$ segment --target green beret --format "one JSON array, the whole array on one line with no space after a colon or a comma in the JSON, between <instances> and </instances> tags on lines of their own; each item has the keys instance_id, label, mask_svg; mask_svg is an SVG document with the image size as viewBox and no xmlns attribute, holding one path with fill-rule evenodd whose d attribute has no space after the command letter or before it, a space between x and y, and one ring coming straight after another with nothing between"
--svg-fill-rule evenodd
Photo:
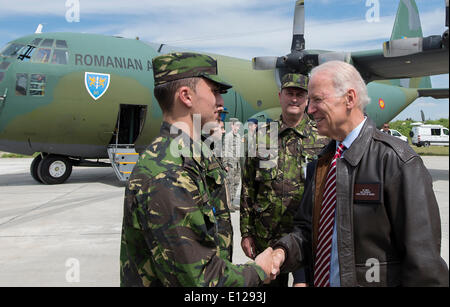
<instances>
[{"instance_id":1,"label":"green beret","mask_svg":"<svg viewBox=\"0 0 450 307\"><path fill-rule=\"evenodd\" d=\"M289 73L290 74L286 74L282 77L281 84L281 89L289 87L293 87L300 88L307 91L308 90L308 86L309 78L306 76L301 74L297 74Z\"/></svg>"},{"instance_id":2,"label":"green beret","mask_svg":"<svg viewBox=\"0 0 450 307\"><path fill-rule=\"evenodd\" d=\"M232 86L220 79L217 75L217 64L216 60L209 56L202 54L186 52L175 52L156 57L152 60L155 85L156 86L169 82L181 79L195 77L203 77L219 85L222 90L230 89Z\"/></svg>"}]
</instances>

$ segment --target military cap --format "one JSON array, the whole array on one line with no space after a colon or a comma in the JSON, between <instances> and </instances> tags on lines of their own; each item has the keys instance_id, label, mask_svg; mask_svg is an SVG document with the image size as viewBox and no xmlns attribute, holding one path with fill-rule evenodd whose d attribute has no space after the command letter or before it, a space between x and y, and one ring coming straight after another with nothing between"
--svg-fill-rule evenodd
<instances>
[{"instance_id":1,"label":"military cap","mask_svg":"<svg viewBox=\"0 0 450 307\"><path fill-rule=\"evenodd\" d=\"M217 75L217 61L211 57L203 54L184 52L175 52L156 57L152 60L155 85L156 86L169 82L181 79L195 77L203 77L219 85L222 90L226 90L232 87L232 86L220 79Z\"/></svg>"},{"instance_id":2,"label":"military cap","mask_svg":"<svg viewBox=\"0 0 450 307\"><path fill-rule=\"evenodd\" d=\"M308 86L309 79L306 75L289 73L283 76L281 82L281 89L289 87L293 87L300 88L307 91L308 90L307 86Z\"/></svg>"},{"instance_id":3,"label":"military cap","mask_svg":"<svg viewBox=\"0 0 450 307\"><path fill-rule=\"evenodd\" d=\"M247 121L248 123L252 122L250 123L258 124L258 120L254 118L249 118Z\"/></svg>"}]
</instances>

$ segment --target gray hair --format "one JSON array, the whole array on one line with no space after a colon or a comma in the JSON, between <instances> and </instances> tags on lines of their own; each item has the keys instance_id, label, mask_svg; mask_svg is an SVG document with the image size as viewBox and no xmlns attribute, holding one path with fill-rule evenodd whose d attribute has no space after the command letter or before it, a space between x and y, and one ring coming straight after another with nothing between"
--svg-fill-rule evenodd
<instances>
[{"instance_id":1,"label":"gray hair","mask_svg":"<svg viewBox=\"0 0 450 307\"><path fill-rule=\"evenodd\" d=\"M311 78L315 73L324 71L329 72L332 77L333 84L337 95L344 95L350 88L354 89L357 95L358 99L358 106L362 112L370 102L366 85L363 79L360 74L353 65L340 61L330 61L322 64L314 68L311 72Z\"/></svg>"}]
</instances>

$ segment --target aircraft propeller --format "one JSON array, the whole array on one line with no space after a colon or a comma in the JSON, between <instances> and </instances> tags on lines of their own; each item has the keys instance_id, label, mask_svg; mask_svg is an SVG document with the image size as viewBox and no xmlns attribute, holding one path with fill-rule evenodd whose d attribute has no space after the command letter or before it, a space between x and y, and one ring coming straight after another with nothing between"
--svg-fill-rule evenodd
<instances>
[{"instance_id":1,"label":"aircraft propeller","mask_svg":"<svg viewBox=\"0 0 450 307\"><path fill-rule=\"evenodd\" d=\"M271 56L266 56L256 57L252 59L252 65L254 70L267 70L278 69L281 76L282 75L289 72L297 73L308 74L312 68L328 61L335 60L343 61L350 63L352 59L351 52L323 52L315 53L305 50L305 40L304 36L305 22L305 15L304 0L298 0L295 5L295 9L293 27L293 36L291 48L291 53L281 57ZM449 32L448 29L441 35L434 35L426 37L419 37L391 40L384 43L383 49L383 53L385 57L389 58L405 56L423 52L444 49L448 49L449 43ZM449 0L446 0L446 18L445 22L447 29L449 25Z\"/></svg>"},{"instance_id":2,"label":"aircraft propeller","mask_svg":"<svg viewBox=\"0 0 450 307\"><path fill-rule=\"evenodd\" d=\"M332 60L350 61L350 53L340 52L310 53L312 52L305 51L305 40L304 36L305 24L305 15L304 0L297 0L295 7L293 26L293 35L291 47L291 53L282 57L266 56L256 57L252 59L253 69L258 70L269 70L277 68L289 72L308 74L312 68L324 62Z\"/></svg>"}]
</instances>

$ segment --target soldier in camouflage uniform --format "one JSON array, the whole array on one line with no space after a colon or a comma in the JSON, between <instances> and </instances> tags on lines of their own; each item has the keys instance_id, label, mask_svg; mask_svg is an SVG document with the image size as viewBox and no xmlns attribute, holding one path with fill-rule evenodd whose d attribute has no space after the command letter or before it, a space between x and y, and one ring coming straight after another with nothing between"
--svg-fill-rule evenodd
<instances>
[{"instance_id":1,"label":"soldier in camouflage uniform","mask_svg":"<svg viewBox=\"0 0 450 307\"><path fill-rule=\"evenodd\" d=\"M163 122L160 134L140 157L129 180L125 193L120 258L120 286L260 286L270 273L271 265L271 248L258 256L255 261L242 265L232 265L232 240L233 234L229 212L227 208L224 184L225 172L221 164L200 138L201 132L193 130L195 114L200 114L202 126L208 122L217 121L219 114L218 110L223 106L223 99L220 94L232 87L218 79L216 61L209 56L191 53L174 53L153 58L153 65L155 84L155 95L163 112Z\"/></svg>"},{"instance_id":2,"label":"soldier in camouflage uniform","mask_svg":"<svg viewBox=\"0 0 450 307\"><path fill-rule=\"evenodd\" d=\"M240 159L244 154L243 142L243 138L239 130L241 126L241 124L237 118L230 118L231 126L231 130L225 134L224 140L223 161L225 168L227 171L227 176L226 180L229 187L231 197L230 210L232 211L239 210L240 202L241 180L241 170Z\"/></svg>"},{"instance_id":3,"label":"soldier in camouflage uniform","mask_svg":"<svg viewBox=\"0 0 450 307\"><path fill-rule=\"evenodd\" d=\"M282 113L279 121L258 127L256 157L246 157L243 179L243 191L240 215L242 241L241 245L246 255L251 258L272 244L293 229L293 218L302 198L306 174L306 164L315 158L327 141L326 139L320 140L316 130L305 112L307 101L307 89L308 77L297 74L288 74L283 77L281 90L279 96ZM278 128L277 138L272 145L278 150L263 158L261 146L268 146L270 130ZM288 274L282 274L276 280L272 282L271 286L287 286ZM266 129L266 135L261 135Z\"/></svg>"}]
</instances>

